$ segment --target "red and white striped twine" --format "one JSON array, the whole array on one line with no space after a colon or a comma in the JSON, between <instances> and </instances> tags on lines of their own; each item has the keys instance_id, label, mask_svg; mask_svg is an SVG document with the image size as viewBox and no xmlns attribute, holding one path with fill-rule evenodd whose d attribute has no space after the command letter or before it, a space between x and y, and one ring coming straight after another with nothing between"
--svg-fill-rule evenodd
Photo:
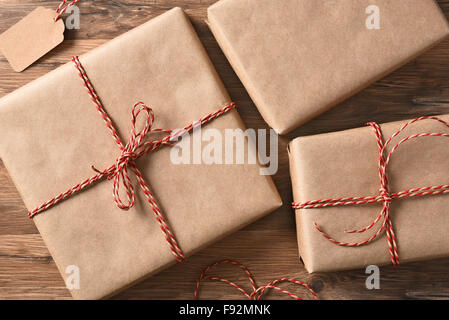
<instances>
[{"instance_id":1,"label":"red and white striped twine","mask_svg":"<svg viewBox=\"0 0 449 320\"><path fill-rule=\"evenodd\" d=\"M357 247L369 244L373 241L385 230L387 238L392 264L396 266L399 265L399 255L397 242L392 223L390 213L390 204L393 200L411 197L448 194L449 192L449 185L443 185L411 189L390 194L388 186L387 169L393 154L403 143L416 139L426 137L449 137L448 133L421 133L408 136L397 142L385 158L385 153L392 140L405 130L409 126L419 121L428 120L436 121L449 128L449 124L441 118L429 116L417 118L406 123L384 143L381 128L377 123L368 123L375 133L380 156L379 159L380 195L376 196L358 197L350 197L309 201L302 203L292 203L293 209L309 209L355 205L361 205L375 203L383 203L383 207L379 215L367 226L358 230L346 230L345 233L364 233L372 229L379 221L383 221L376 232L364 241L351 243L338 241L334 239L327 234L315 223L315 228L319 232L329 241L337 245L349 247Z\"/></svg>"},{"instance_id":2,"label":"red and white striped twine","mask_svg":"<svg viewBox=\"0 0 449 320\"><path fill-rule=\"evenodd\" d=\"M73 56L72 60L91 99L114 140L120 149L122 153L111 166L101 171L92 166L96 174L46 202L29 212L29 217L32 218L77 193L106 177L109 180L113 180L113 198L119 208L125 210L132 208L135 203L135 194L129 171L134 174L150 206L170 248L177 261L181 262L185 261L185 256L162 214L160 209L149 187L140 171L136 166L135 161L145 155L166 145L173 146L171 142L198 126L208 122L237 107L235 103L231 103L215 112L208 115L195 122L188 125L183 129L174 132L170 130L152 129L155 117L152 109L141 102L136 103L132 109L131 126L131 134L128 143L124 145L112 122L78 58ZM142 113L145 117L145 125L141 131L136 131L136 120ZM163 132L169 134L160 140L149 140L148 135L155 132ZM124 187L126 195L126 202L122 200L120 194L120 186Z\"/></svg>"},{"instance_id":3,"label":"red and white striped twine","mask_svg":"<svg viewBox=\"0 0 449 320\"><path fill-rule=\"evenodd\" d=\"M67 0L63 0L59 5L56 11L57 15L54 20L57 21L69 8L77 3L82 0L71 0L73 1Z\"/></svg>"},{"instance_id":4,"label":"red and white striped twine","mask_svg":"<svg viewBox=\"0 0 449 320\"><path fill-rule=\"evenodd\" d=\"M318 300L318 297L314 290L306 283L294 279L286 278L280 278L258 288L255 281L254 277L247 267L235 261L229 260L221 260L206 267L202 272L196 284L194 295L194 300L199 300L199 291L202 280L210 280L222 282L228 284L239 291L249 300L260 300L265 293L270 289L276 290L296 300L303 300L302 298L296 295L291 292L277 286L279 283L288 282L306 288L314 300ZM207 275L208 272L215 267L222 264L229 264L238 267L244 271L247 276L251 286L252 291L249 293L242 288L242 287L231 281L220 277Z\"/></svg>"}]
</instances>

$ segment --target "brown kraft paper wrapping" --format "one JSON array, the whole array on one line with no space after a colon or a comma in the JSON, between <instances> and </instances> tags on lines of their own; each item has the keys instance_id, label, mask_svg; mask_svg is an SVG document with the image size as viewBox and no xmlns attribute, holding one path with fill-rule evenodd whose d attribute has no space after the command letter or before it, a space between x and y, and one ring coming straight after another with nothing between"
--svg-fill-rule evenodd
<instances>
[{"instance_id":1,"label":"brown kraft paper wrapping","mask_svg":"<svg viewBox=\"0 0 449 320\"><path fill-rule=\"evenodd\" d=\"M379 195L380 183L378 167L379 163L379 153L374 131L369 127L298 138L289 143L290 163L294 201L298 203L322 199L346 197L362 197ZM391 263L385 232L376 240L370 244L354 248L337 246L326 239L314 228L314 222L335 240L346 242L359 242L365 240L376 232L376 227L364 234L345 234L344 230L359 229L368 225L381 211L382 203L375 204L296 210L297 231L300 254L307 270L311 272L323 272L364 267L368 265L383 265ZM392 200L390 206L390 214L398 243L400 263L444 257L449 257L449 235L447 231L449 224L449 195L435 195ZM447 185L449 181L449 172L447 162L449 158L448 138L438 137L424 137L402 144L393 155L387 170L390 193L416 188L443 185ZM442 124L429 120L424 120L411 125L399 136L394 139L387 149L386 155L396 143L407 136L423 132L440 133L449 133L449 129ZM406 122L397 122L380 125L385 141ZM442 119L449 122L449 115L443 115Z\"/></svg>"},{"instance_id":2,"label":"brown kraft paper wrapping","mask_svg":"<svg viewBox=\"0 0 449 320\"><path fill-rule=\"evenodd\" d=\"M266 122L280 134L285 134L327 110L419 55L445 38L449 33L449 26L439 7L434 0L327 0L221 0L208 9L208 20L210 27L222 49L252 98ZM379 7L380 30L366 28L366 20L371 16L365 12L367 7L374 4Z\"/></svg>"},{"instance_id":3,"label":"brown kraft paper wrapping","mask_svg":"<svg viewBox=\"0 0 449 320\"><path fill-rule=\"evenodd\" d=\"M173 129L181 128L228 104L230 100L190 22L181 9L176 8L84 55L80 59L102 102L124 141L128 141L132 106L140 100L155 110L155 128ZM94 174L91 165L103 169L113 164L120 152L86 91L73 64L68 63L0 100L0 155L29 211ZM34 221L64 278L67 266L76 265L80 270L80 290L72 290L73 297L79 299L103 298L111 295L175 263L175 259L139 186L135 182L136 204L129 212L118 209L112 197L112 181L104 180L35 217ZM271 178L259 175L259 165L174 165L170 159L170 147L164 147L139 159L137 164L154 194L162 211L185 254L189 255L280 207L281 201ZM202 127L216 129L223 133L225 129L246 129L237 111L233 110Z\"/></svg>"}]
</instances>

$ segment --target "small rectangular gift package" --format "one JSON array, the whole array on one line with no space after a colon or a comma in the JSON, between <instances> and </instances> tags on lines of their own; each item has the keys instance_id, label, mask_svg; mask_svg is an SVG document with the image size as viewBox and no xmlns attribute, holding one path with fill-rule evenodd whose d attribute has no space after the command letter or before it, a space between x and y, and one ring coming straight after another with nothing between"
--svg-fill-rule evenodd
<instances>
[{"instance_id":1,"label":"small rectangular gift package","mask_svg":"<svg viewBox=\"0 0 449 320\"><path fill-rule=\"evenodd\" d=\"M320 0L221 0L208 9L208 22L217 41L267 123L280 134L285 134L329 109L419 55L445 38L449 33L449 24L434 0Z\"/></svg>"},{"instance_id":2,"label":"small rectangular gift package","mask_svg":"<svg viewBox=\"0 0 449 320\"><path fill-rule=\"evenodd\" d=\"M260 175L260 165L176 164L171 158L172 147L164 137L171 137L202 124L202 130L211 129L223 134L225 129L246 129L188 19L181 9L176 8L117 38L0 99L0 155L64 278L66 267L77 266L80 272L80 288L72 290L73 298L92 299L108 297L144 278L150 276L280 207L281 200L270 177ZM200 131L195 131L178 143L186 145L199 137ZM148 132L157 128L172 129L189 127L169 133ZM136 117L135 124L131 122L131 114Z\"/></svg>"},{"instance_id":3,"label":"small rectangular gift package","mask_svg":"<svg viewBox=\"0 0 449 320\"><path fill-rule=\"evenodd\" d=\"M426 117L413 120L378 125L372 122L368 127L298 138L289 143L290 166L296 213L297 231L300 254L307 270L312 273L364 267L370 265L398 264L404 262L449 257L449 213L449 169L448 165L449 153L449 114L439 117ZM354 230L360 231L356 233L344 232Z\"/></svg>"}]
</instances>

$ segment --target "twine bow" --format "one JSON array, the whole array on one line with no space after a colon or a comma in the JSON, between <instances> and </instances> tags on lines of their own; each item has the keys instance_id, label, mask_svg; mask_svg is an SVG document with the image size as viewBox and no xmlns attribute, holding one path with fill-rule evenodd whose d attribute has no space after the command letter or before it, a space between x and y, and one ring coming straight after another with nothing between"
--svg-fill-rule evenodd
<instances>
[{"instance_id":1,"label":"twine bow","mask_svg":"<svg viewBox=\"0 0 449 320\"><path fill-rule=\"evenodd\" d=\"M386 154L387 147L391 144L392 140L404 131L409 126L419 121L428 120L436 121L448 128L449 124L441 118L429 116L417 118L406 123L384 143L381 129L379 125L373 122L368 124L373 130L376 137L379 153L380 195L376 196L360 197L350 197L344 198L309 201L302 203L292 202L293 209L310 209L342 206L372 204L373 203L383 203L382 209L378 216L367 226L358 230L346 230L345 233L364 233L373 228L380 220L382 223L375 233L364 241L351 243L335 240L326 233L315 222L315 228L319 232L329 241L337 245L348 247L358 247L366 245L372 242L385 230L392 264L395 266L399 265L399 256L397 240L395 235L390 212L390 204L393 200L402 198L445 194L449 194L449 185L444 185L420 188L411 189L391 194L389 190L387 171L392 156L399 147L406 142L425 137L444 137L448 138L449 134L443 133L419 133L405 137L392 147L390 151Z\"/></svg>"},{"instance_id":2,"label":"twine bow","mask_svg":"<svg viewBox=\"0 0 449 320\"><path fill-rule=\"evenodd\" d=\"M181 129L175 131L159 129L153 129L155 117L152 109L141 102L135 104L131 113L131 133L128 143L124 145L111 119L104 108L78 57L73 57L72 60L92 101L121 152L115 163L106 169L101 171L92 166L92 168L97 174L87 179L46 202L29 212L29 217L32 218L77 193L106 177L109 180L113 180L113 198L119 209L128 210L135 205L135 193L132 181L129 174L129 170L134 174L148 202L163 233L171 251L178 262L183 262L185 258L184 254L163 215L149 187L135 162L139 158L166 145L173 146L172 142L181 136L195 128L211 121L236 107L236 103L231 103L220 109ZM169 134L158 140L150 140L149 135L155 132L161 132ZM144 126L141 130L137 130L137 122L140 114L145 116ZM121 198L120 189L123 185L126 195L126 203Z\"/></svg>"},{"instance_id":3,"label":"twine bow","mask_svg":"<svg viewBox=\"0 0 449 320\"><path fill-rule=\"evenodd\" d=\"M288 282L306 288L312 296L314 300L318 300L318 297L314 290L306 283L294 279L286 278L280 278L270 282L266 285L257 288L254 277L247 267L235 261L229 260L221 260L206 267L202 272L196 284L196 287L194 293L194 300L198 300L200 285L203 280L210 280L222 282L230 285L239 291L249 300L260 300L267 291L271 289L281 292L296 300L303 300L302 298L278 286L279 283ZM208 276L207 273L215 267L222 264L229 264L238 267L244 271L247 276L252 288L252 292L249 293L232 281L216 276Z\"/></svg>"},{"instance_id":4,"label":"twine bow","mask_svg":"<svg viewBox=\"0 0 449 320\"><path fill-rule=\"evenodd\" d=\"M93 170L107 176L109 180L113 180L113 198L117 205L120 209L127 210L134 206L135 202L135 195L133 185L129 175L128 169L130 169L138 178L142 176L139 170L135 165L135 161L147 153L155 150L164 145L174 146L173 144L164 140L147 140L148 136L151 132L163 132L171 134L172 130L152 129L154 121L154 114L153 110L142 102L137 102L132 109L131 128L131 134L128 142L124 147L120 139L116 141L120 148L121 152L114 165L101 172L92 165ZM142 112L145 116L145 124L141 131L136 131L136 121ZM119 190L121 184L126 190L127 201L126 205L121 199ZM140 178L138 183L141 183Z\"/></svg>"}]
</instances>

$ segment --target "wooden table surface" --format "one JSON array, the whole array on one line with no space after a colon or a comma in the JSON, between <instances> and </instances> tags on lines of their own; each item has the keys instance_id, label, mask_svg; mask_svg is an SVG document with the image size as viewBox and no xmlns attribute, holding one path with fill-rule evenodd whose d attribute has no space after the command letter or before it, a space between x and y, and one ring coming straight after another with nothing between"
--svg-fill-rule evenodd
<instances>
[{"instance_id":1,"label":"wooden table surface","mask_svg":"<svg viewBox=\"0 0 449 320\"><path fill-rule=\"evenodd\" d=\"M288 205L292 198L286 149L287 142L293 137L340 130L362 126L369 121L383 122L406 119L421 115L436 115L449 112L449 39L432 50L328 112L285 137L281 138L280 147L279 172L273 177L285 204L280 210L195 255L185 264L175 266L119 294L116 299L191 299L196 279L204 266L223 258L235 259L249 266L261 285L281 276L287 276L309 282L322 299L421 299L449 298L449 259L408 264L397 268L388 266L381 268L381 289L372 291L366 289L365 282L367 276L363 270L308 275L299 259L296 241L294 214ZM225 58L204 21L206 17L206 9L217 0L83 0L78 5L81 11L81 30L67 30L65 42L23 73L14 73L4 57L0 55L0 97L5 95L67 62L74 55L80 55L175 6L179 6L186 10L212 59L232 98L238 103L240 113L249 128L268 128L237 77ZM0 160L0 299L70 299L70 295L34 224L27 217L27 211L6 170ZM0 34L39 5L56 9L59 1L31 0L0 0ZM202 292L203 298L238 299L242 298L236 290L219 283L207 283ZM228 267L222 267L220 273L246 286L244 275ZM439 4L449 19L449 0L438 0ZM273 292L267 297L273 299L284 298Z\"/></svg>"}]
</instances>

